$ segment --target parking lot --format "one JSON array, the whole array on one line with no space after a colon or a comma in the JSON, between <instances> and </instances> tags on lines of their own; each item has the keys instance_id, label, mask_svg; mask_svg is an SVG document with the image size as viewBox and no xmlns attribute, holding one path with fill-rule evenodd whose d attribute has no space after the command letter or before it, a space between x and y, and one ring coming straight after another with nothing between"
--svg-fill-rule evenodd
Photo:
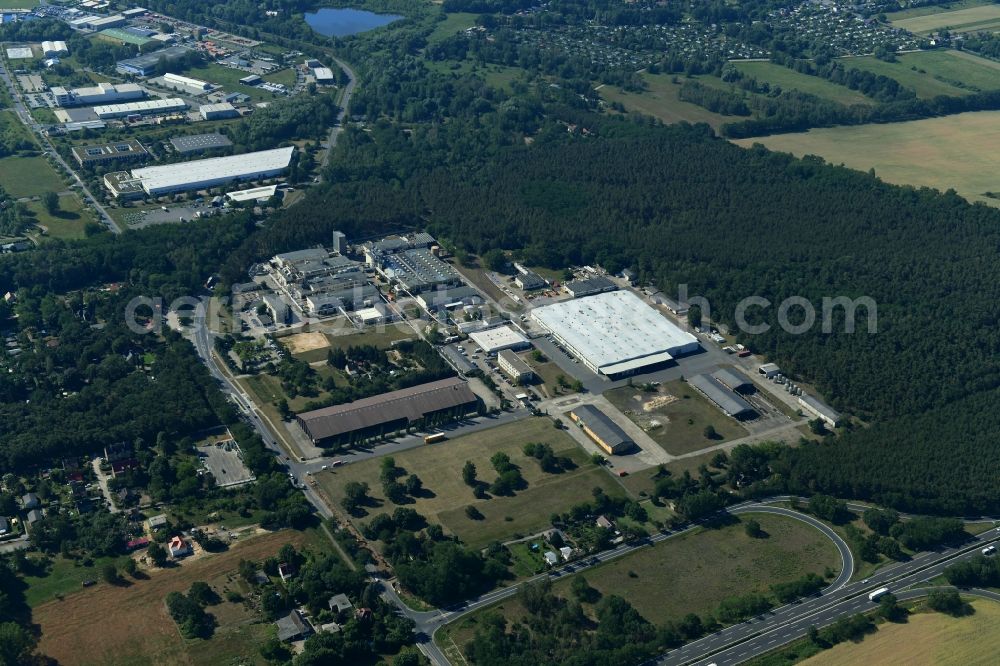
<instances>
[{"instance_id":1,"label":"parking lot","mask_svg":"<svg viewBox=\"0 0 1000 666\"><path fill-rule=\"evenodd\" d=\"M254 481L255 477L243 462L240 450L234 440L226 440L214 444L198 447L198 455L202 460L206 469L211 473L219 487L233 487Z\"/></svg>"}]
</instances>

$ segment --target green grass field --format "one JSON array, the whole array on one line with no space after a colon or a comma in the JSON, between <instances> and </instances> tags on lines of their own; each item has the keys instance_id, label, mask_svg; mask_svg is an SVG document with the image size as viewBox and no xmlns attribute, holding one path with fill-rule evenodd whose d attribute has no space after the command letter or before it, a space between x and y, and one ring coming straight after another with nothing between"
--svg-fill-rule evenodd
<instances>
[{"instance_id":1,"label":"green grass field","mask_svg":"<svg viewBox=\"0 0 1000 666\"><path fill-rule=\"evenodd\" d=\"M765 81L772 85L778 85L784 90L794 89L846 105L865 104L871 105L873 101L861 93L831 82L819 77L800 73L778 64L767 62L739 62L734 64L739 71L760 81Z\"/></svg>"},{"instance_id":2,"label":"green grass field","mask_svg":"<svg viewBox=\"0 0 1000 666\"><path fill-rule=\"evenodd\" d=\"M396 465L420 477L429 494L408 505L433 522L437 522L473 546L481 546L495 539L502 540L519 533L527 534L547 527L550 514L591 498L591 489L598 485L610 493L624 493L604 470L592 466L585 455L565 432L554 429L551 419L540 417L500 426L433 445L419 447L393 455ZM370 494L380 506L367 507L367 515L353 520L358 524L365 523L378 513L391 513L396 506L386 501L381 491L379 459L371 459L318 474L315 478L338 505L343 496L343 486L350 481L367 482L370 487ZM489 462L491 455L503 450L519 468L529 486L510 497L476 500L471 489L462 481L461 470L467 460L476 466L479 480L490 484L497 475ZM530 441L548 443L557 454L570 457L578 464L577 469L558 474L543 473L536 461L523 455L522 446ZM486 519L473 522L465 516L465 506L474 503Z\"/></svg>"},{"instance_id":3,"label":"green grass field","mask_svg":"<svg viewBox=\"0 0 1000 666\"><path fill-rule=\"evenodd\" d=\"M48 568L43 571L38 571L38 575L28 575L23 578L27 586L25 596L27 604L33 607L59 597L80 591L84 580L101 581L101 569L105 564L110 563L120 566L126 558L125 556L93 559L91 566L83 566L80 561L68 559L60 555L53 558Z\"/></svg>"},{"instance_id":4,"label":"green grass field","mask_svg":"<svg viewBox=\"0 0 1000 666\"><path fill-rule=\"evenodd\" d=\"M887 18L891 23L899 20L953 11L992 4L994 0L953 0L955 1L943 3L938 5L930 5L906 9L885 14Z\"/></svg>"},{"instance_id":5,"label":"green grass field","mask_svg":"<svg viewBox=\"0 0 1000 666\"><path fill-rule=\"evenodd\" d=\"M346 349L351 346L371 345L387 350L393 342L409 339L416 339L417 335L409 325L403 322L397 322L380 328L376 326L361 333L351 333L347 335L328 335L331 349Z\"/></svg>"},{"instance_id":6,"label":"green grass field","mask_svg":"<svg viewBox=\"0 0 1000 666\"><path fill-rule=\"evenodd\" d=\"M734 118L713 113L697 105L679 100L678 93L684 80L683 76L678 78L679 83L673 83L670 75L652 75L644 72L643 76L647 85L647 90L641 93L626 92L614 86L607 85L600 87L599 92L602 98L609 102L619 102L629 111L656 117L667 123L673 123L685 121L691 123L705 123L717 129L727 122L731 122ZM713 77L702 77L708 80L712 79L719 81Z\"/></svg>"},{"instance_id":7,"label":"green grass field","mask_svg":"<svg viewBox=\"0 0 1000 666\"><path fill-rule=\"evenodd\" d=\"M24 157L10 156L0 159L0 183L8 193L15 197L38 196L50 191L60 192L68 188L63 181L43 157Z\"/></svg>"},{"instance_id":8,"label":"green grass field","mask_svg":"<svg viewBox=\"0 0 1000 666\"><path fill-rule=\"evenodd\" d=\"M0 0L0 9L25 9L32 8L40 4L38 0Z\"/></svg>"},{"instance_id":9,"label":"green grass field","mask_svg":"<svg viewBox=\"0 0 1000 666\"><path fill-rule=\"evenodd\" d=\"M995 156L1000 148L1000 112L984 111L908 122L811 130L805 133L786 134L735 141L746 147L759 142L771 149L801 156L807 154L818 155L830 162L865 171L874 167L876 175L889 182L936 188L943 191L952 188L971 201L980 201L993 205L1000 205L1000 201L986 196L986 192L1000 193L1000 176L995 169Z\"/></svg>"},{"instance_id":10,"label":"green grass field","mask_svg":"<svg viewBox=\"0 0 1000 666\"><path fill-rule=\"evenodd\" d=\"M852 666L856 664L878 664L882 666L954 666L987 665L996 663L1000 644L1000 604L985 600L973 600L971 604L975 611L971 616L955 618L940 613L928 612L912 614L906 623L884 623L879 625L878 631L858 643L850 642L841 643L802 662L809 666Z\"/></svg>"},{"instance_id":11,"label":"green grass field","mask_svg":"<svg viewBox=\"0 0 1000 666\"><path fill-rule=\"evenodd\" d=\"M449 13L445 15L445 19L437 24L427 40L429 44L436 44L466 29L474 26L477 14L471 13L459 13Z\"/></svg>"},{"instance_id":12,"label":"green grass field","mask_svg":"<svg viewBox=\"0 0 1000 666\"><path fill-rule=\"evenodd\" d=\"M927 34L939 30L946 29L952 32L961 32L975 30L986 29L994 23L1000 23L1000 6L993 4L979 4L954 10L921 15L908 18L899 18L895 15L891 16L893 26L918 34Z\"/></svg>"},{"instance_id":13,"label":"green grass field","mask_svg":"<svg viewBox=\"0 0 1000 666\"><path fill-rule=\"evenodd\" d=\"M266 81L273 83L279 83L284 85L288 88L292 88L296 84L297 78L295 70L289 67L270 74L264 75L262 78Z\"/></svg>"},{"instance_id":14,"label":"green grass field","mask_svg":"<svg viewBox=\"0 0 1000 666\"><path fill-rule=\"evenodd\" d=\"M214 63L207 63L189 70L185 74L194 78L202 79L222 86L228 92L238 92L248 95L253 102L273 100L281 96L257 88L240 84L238 80L245 77L249 74L242 70L230 68Z\"/></svg>"},{"instance_id":15,"label":"green grass field","mask_svg":"<svg viewBox=\"0 0 1000 666\"><path fill-rule=\"evenodd\" d=\"M948 82L937 79L926 66L928 57L932 52L905 54L892 63L869 56L842 60L845 68L859 69L892 78L905 87L913 90L919 99L929 99L940 95L959 96L972 93L972 91L960 88Z\"/></svg>"},{"instance_id":16,"label":"green grass field","mask_svg":"<svg viewBox=\"0 0 1000 666\"><path fill-rule=\"evenodd\" d=\"M659 387L659 392L647 393L636 387L625 387L606 392L605 397L634 422L645 430L653 440L669 453L676 455L692 452L747 435L747 431L734 420L727 416L686 383L678 380L666 383ZM714 440L704 437L704 429L709 426L713 427L718 435ZM673 402L659 406L649 405L650 401L667 400L673 397ZM661 425L651 428L653 420Z\"/></svg>"},{"instance_id":17,"label":"green grass field","mask_svg":"<svg viewBox=\"0 0 1000 666\"><path fill-rule=\"evenodd\" d=\"M840 563L835 546L817 530L797 520L769 514L753 514L768 536L762 539L753 539L747 536L741 522L713 530L701 529L666 541L588 570L583 574L591 586L605 595L615 594L624 597L651 623L660 624L692 612L703 616L713 611L724 598L751 593L767 593L771 584L795 579L809 572L822 574L827 566L838 571ZM516 598L473 614L437 633L434 638L442 648L454 650L471 639L480 617L486 612L500 612L511 622L524 616L524 611ZM571 576L560 579L552 589L561 596L570 597Z\"/></svg>"},{"instance_id":18,"label":"green grass field","mask_svg":"<svg viewBox=\"0 0 1000 666\"><path fill-rule=\"evenodd\" d=\"M28 206L31 211L35 213L35 218L38 224L46 230L44 237L54 239L63 239L68 240L84 238L85 223L92 221L92 217L85 211L82 203L74 192L60 197L59 202L59 209L54 215L49 214L41 202L31 202Z\"/></svg>"}]
</instances>

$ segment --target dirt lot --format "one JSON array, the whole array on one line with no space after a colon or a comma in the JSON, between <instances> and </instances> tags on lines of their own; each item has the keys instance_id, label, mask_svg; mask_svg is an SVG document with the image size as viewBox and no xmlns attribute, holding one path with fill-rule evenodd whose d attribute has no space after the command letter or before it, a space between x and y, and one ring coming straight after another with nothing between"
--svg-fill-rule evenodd
<instances>
[{"instance_id":1,"label":"dirt lot","mask_svg":"<svg viewBox=\"0 0 1000 666\"><path fill-rule=\"evenodd\" d=\"M253 623L253 617L239 604L223 603L209 609L219 621L215 636L209 641L183 639L162 602L170 591L186 591L193 581L209 581L219 592L242 558L257 560L273 555L285 542L300 546L308 539L305 533L283 530L240 543L225 553L211 555L177 568L153 571L148 580L134 580L127 586L98 585L90 590L69 596L65 600L46 603L34 609L34 621L42 627L40 651L66 664L176 664L227 663L235 659L239 663L254 663L257 651L254 641L262 636L266 627Z\"/></svg>"},{"instance_id":2,"label":"dirt lot","mask_svg":"<svg viewBox=\"0 0 1000 666\"><path fill-rule=\"evenodd\" d=\"M307 332L288 336L281 339L281 343L285 345L293 355L315 350L329 348L329 343L327 337L321 332Z\"/></svg>"}]
</instances>

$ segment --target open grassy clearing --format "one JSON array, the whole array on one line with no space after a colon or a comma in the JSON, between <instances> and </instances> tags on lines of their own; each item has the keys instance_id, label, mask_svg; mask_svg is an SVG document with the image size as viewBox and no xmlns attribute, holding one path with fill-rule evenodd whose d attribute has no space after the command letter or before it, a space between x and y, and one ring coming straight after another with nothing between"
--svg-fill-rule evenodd
<instances>
[{"instance_id":1,"label":"open grassy clearing","mask_svg":"<svg viewBox=\"0 0 1000 666\"><path fill-rule=\"evenodd\" d=\"M17 198L32 196L39 196L49 191L60 192L68 188L63 181L43 157L28 157L8 156L0 160L0 183L10 195Z\"/></svg>"},{"instance_id":2,"label":"open grassy clearing","mask_svg":"<svg viewBox=\"0 0 1000 666\"><path fill-rule=\"evenodd\" d=\"M208 641L183 639L162 602L170 591L186 591L193 581L207 581L221 593L224 586L237 590L240 584L234 579L240 558L257 560L273 555L287 542L300 547L308 538L307 533L284 530L237 543L229 551L186 562L179 567L152 571L148 580L136 580L125 586L98 585L59 601L53 601L36 607L33 618L42 628L41 651L63 663L84 664L188 664L257 663L257 642L270 630L269 626L254 623L254 617L242 605L226 602L208 609L219 621L215 636Z\"/></svg>"},{"instance_id":3,"label":"open grassy clearing","mask_svg":"<svg viewBox=\"0 0 1000 666\"><path fill-rule=\"evenodd\" d=\"M420 477L426 492L409 506L432 522L438 523L472 545L481 545L492 540L508 538L517 533L526 533L546 527L551 512L567 510L573 504L590 499L592 487L601 486L609 492L622 492L604 471L593 466L569 435L554 428L550 419L539 417L500 426L436 444L411 449L394 455L396 465ZM317 474L315 478L333 501L339 504L346 482L355 481L368 483L375 505L366 507L367 515L353 519L356 524L365 524L377 513L391 513L397 506L385 500L379 480L381 459L371 459ZM497 477L489 458L498 451L506 452L514 464L518 465L528 486L513 496L478 500L474 498L472 489L462 481L462 469L467 459L476 466L478 479L489 484ZM548 443L557 455L570 457L578 465L577 469L557 474L543 473L535 460L524 455L522 449L527 442ZM480 521L469 520L464 513L465 505L474 504L486 518Z\"/></svg>"},{"instance_id":4,"label":"open grassy clearing","mask_svg":"<svg viewBox=\"0 0 1000 666\"><path fill-rule=\"evenodd\" d=\"M1000 201L985 196L985 192L1000 192L1000 175L996 171L995 157L1000 147L1000 112L984 111L908 122L812 130L808 132L778 135L735 141L746 148L754 143L761 143L770 149L800 156L809 154L821 156L829 162L861 170L875 169L876 175L889 182L936 188L943 191L952 188L968 200L1000 205Z\"/></svg>"},{"instance_id":5,"label":"open grassy clearing","mask_svg":"<svg viewBox=\"0 0 1000 666\"><path fill-rule=\"evenodd\" d=\"M470 60L460 61L448 60L450 61L429 61L425 63L428 68L444 74L454 73L458 75L474 74L480 76L489 85L496 88L511 90L511 83L518 78L524 78L526 74L525 70L515 67L508 67L500 65L480 65Z\"/></svg>"},{"instance_id":6,"label":"open grassy clearing","mask_svg":"<svg viewBox=\"0 0 1000 666\"><path fill-rule=\"evenodd\" d=\"M926 53L915 53L899 56L897 62L891 63L869 56L846 59L842 62L846 68L854 68L893 78L904 87L912 89L920 99L930 99L939 95L956 96L968 94L972 92L936 78L925 66L927 62Z\"/></svg>"},{"instance_id":7,"label":"open grassy clearing","mask_svg":"<svg viewBox=\"0 0 1000 666\"><path fill-rule=\"evenodd\" d=\"M474 26L478 14L470 13L456 12L456 13L446 13L444 20L437 24L427 40L429 44L436 44L466 29Z\"/></svg>"},{"instance_id":8,"label":"open grassy clearing","mask_svg":"<svg viewBox=\"0 0 1000 666\"><path fill-rule=\"evenodd\" d=\"M709 614L724 598L757 592L766 594L772 584L795 579L809 572L822 574L827 566L838 571L840 564L835 546L817 530L795 519L769 514L753 514L769 537L762 539L752 539L746 535L743 525L739 522L714 530L702 529L668 540L589 570L583 574L591 585L605 595L615 594L624 597L647 619L656 624L680 618L687 613ZM526 614L515 598L474 614L437 633L435 639L443 648L454 643L461 647L473 636L477 623L484 612L499 612L512 622ZM569 598L572 575L560 579L553 588L557 594Z\"/></svg>"},{"instance_id":9,"label":"open grassy clearing","mask_svg":"<svg viewBox=\"0 0 1000 666\"><path fill-rule=\"evenodd\" d=\"M383 349L388 349L395 342L401 340L414 339L418 337L415 331L406 322L397 322L383 326L372 327L362 332L343 335L328 335L330 349L346 349L352 346L371 345Z\"/></svg>"},{"instance_id":10,"label":"open grassy clearing","mask_svg":"<svg viewBox=\"0 0 1000 666\"><path fill-rule=\"evenodd\" d=\"M891 22L916 17L955 11L964 9L992 4L994 0L955 0L937 5L929 5L910 8L886 14L886 18Z\"/></svg>"},{"instance_id":11,"label":"open grassy clearing","mask_svg":"<svg viewBox=\"0 0 1000 666\"><path fill-rule=\"evenodd\" d=\"M674 76L661 74L653 75L644 72L643 76L647 85L647 90L641 93L626 92L614 86L606 85L600 88L599 93L608 102L619 102L629 111L656 117L667 123L673 123L685 121L691 123L706 123L716 129L726 122L732 122L733 118L714 113L692 103L681 101L678 97L681 86L685 79L677 76L678 83L673 83ZM703 77L707 81L716 77Z\"/></svg>"},{"instance_id":12,"label":"open grassy clearing","mask_svg":"<svg viewBox=\"0 0 1000 666\"><path fill-rule=\"evenodd\" d=\"M866 637L860 643L846 642L824 651L803 662L809 666L848 666L856 664L871 664L909 666L962 666L995 664L1000 646L1000 604L985 600L975 600L971 603L976 612L971 616L955 618L939 613L929 612L912 614L905 624L887 623L880 624L877 632Z\"/></svg>"},{"instance_id":13,"label":"open grassy clearing","mask_svg":"<svg viewBox=\"0 0 1000 666\"><path fill-rule=\"evenodd\" d=\"M728 417L686 383L678 380L661 385L658 392L645 392L638 387L625 387L606 392L605 397L631 420L645 430L653 440L669 453L678 455L695 451L747 435L747 431L734 420ZM706 438L704 432L709 425L718 433L715 439Z\"/></svg>"},{"instance_id":14,"label":"open grassy clearing","mask_svg":"<svg viewBox=\"0 0 1000 666\"><path fill-rule=\"evenodd\" d=\"M94 220L85 210L81 201L75 193L70 193L59 198L59 209L53 214L49 214L42 202L32 202L27 206L35 215L36 222L45 229L46 233L43 238L56 238L69 240L84 238L86 224Z\"/></svg>"},{"instance_id":15,"label":"open grassy clearing","mask_svg":"<svg viewBox=\"0 0 1000 666\"><path fill-rule=\"evenodd\" d=\"M290 89L296 85L297 77L295 70L290 66L285 68L262 76L263 80L273 83L278 83L283 85ZM236 83L242 87L247 87L240 84Z\"/></svg>"},{"instance_id":16,"label":"open grassy clearing","mask_svg":"<svg viewBox=\"0 0 1000 666\"><path fill-rule=\"evenodd\" d=\"M765 81L773 86L778 85L784 90L794 89L847 105L860 104L873 104L872 100L861 93L831 82L819 77L800 73L778 64L767 62L755 62L734 62L735 67L748 76L755 78L759 81Z\"/></svg>"},{"instance_id":17,"label":"open grassy clearing","mask_svg":"<svg viewBox=\"0 0 1000 666\"><path fill-rule=\"evenodd\" d=\"M0 0L0 9L5 9L32 8L40 4L38 0Z\"/></svg>"},{"instance_id":18,"label":"open grassy clearing","mask_svg":"<svg viewBox=\"0 0 1000 666\"><path fill-rule=\"evenodd\" d=\"M917 34L925 34L944 29L955 32L973 29L991 20L1000 21L1000 6L993 4L983 4L955 10L898 19L893 16L892 25Z\"/></svg>"},{"instance_id":19,"label":"open grassy clearing","mask_svg":"<svg viewBox=\"0 0 1000 666\"><path fill-rule=\"evenodd\" d=\"M24 578L28 586L25 592L27 604L34 607L60 597L81 592L83 580L100 580L101 567L109 563L120 566L128 556L98 558L91 560L91 566L86 566L79 560L73 560L60 555L52 558L50 565L43 570L39 569Z\"/></svg>"}]
</instances>

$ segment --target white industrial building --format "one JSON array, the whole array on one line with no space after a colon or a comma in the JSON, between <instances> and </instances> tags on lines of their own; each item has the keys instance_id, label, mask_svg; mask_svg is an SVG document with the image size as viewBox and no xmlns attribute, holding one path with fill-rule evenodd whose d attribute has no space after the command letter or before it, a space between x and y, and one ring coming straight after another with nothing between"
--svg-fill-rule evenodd
<instances>
[{"instance_id":1,"label":"white industrial building","mask_svg":"<svg viewBox=\"0 0 1000 666\"><path fill-rule=\"evenodd\" d=\"M54 97L57 105L61 107L82 106L105 104L135 100L140 100L146 97L147 92L142 86L130 83L114 84L101 82L97 86L69 89L58 86L52 87L50 91Z\"/></svg>"},{"instance_id":2,"label":"white industrial building","mask_svg":"<svg viewBox=\"0 0 1000 666\"><path fill-rule=\"evenodd\" d=\"M179 98L168 98L166 99L156 99L129 103L95 106L92 111L102 120L135 115L145 115L167 113L187 109L187 103Z\"/></svg>"},{"instance_id":3,"label":"white industrial building","mask_svg":"<svg viewBox=\"0 0 1000 666\"><path fill-rule=\"evenodd\" d=\"M202 105L199 108L199 112L203 119L208 120L215 120L239 117L240 113L233 105L227 102Z\"/></svg>"},{"instance_id":4,"label":"white industrial building","mask_svg":"<svg viewBox=\"0 0 1000 666\"><path fill-rule=\"evenodd\" d=\"M695 336L679 328L631 292L618 290L535 308L531 314L532 318L593 372L613 378L638 373L649 367L671 361L674 357L696 351L700 346Z\"/></svg>"},{"instance_id":5,"label":"white industrial building","mask_svg":"<svg viewBox=\"0 0 1000 666\"><path fill-rule=\"evenodd\" d=\"M235 202L256 201L265 201L274 196L277 190L277 185L271 185L240 190L226 193L226 197L230 200Z\"/></svg>"},{"instance_id":6,"label":"white industrial building","mask_svg":"<svg viewBox=\"0 0 1000 666\"><path fill-rule=\"evenodd\" d=\"M68 54L68 50L66 42L61 40L52 41L50 40L42 41L42 52L45 57L51 57Z\"/></svg>"},{"instance_id":7,"label":"white industrial building","mask_svg":"<svg viewBox=\"0 0 1000 666\"><path fill-rule=\"evenodd\" d=\"M334 75L332 70L327 67L317 67L312 69L312 73L317 83L324 84L332 84L334 81Z\"/></svg>"},{"instance_id":8,"label":"white industrial building","mask_svg":"<svg viewBox=\"0 0 1000 666\"><path fill-rule=\"evenodd\" d=\"M524 336L508 326L502 326L472 333L468 336L487 354L493 354L506 349L522 349L530 346L529 340Z\"/></svg>"},{"instance_id":9,"label":"white industrial building","mask_svg":"<svg viewBox=\"0 0 1000 666\"><path fill-rule=\"evenodd\" d=\"M155 196L169 193L202 189L238 180L250 180L274 176L279 174L288 168L294 150L293 146L230 156L212 158L166 165L133 169L132 174L133 178L139 181L147 194Z\"/></svg>"},{"instance_id":10,"label":"white industrial building","mask_svg":"<svg viewBox=\"0 0 1000 666\"><path fill-rule=\"evenodd\" d=\"M161 78L166 85L173 86L178 86L184 88L188 88L201 91L207 91L211 89L212 85L205 81L171 73L167 73Z\"/></svg>"}]
</instances>

